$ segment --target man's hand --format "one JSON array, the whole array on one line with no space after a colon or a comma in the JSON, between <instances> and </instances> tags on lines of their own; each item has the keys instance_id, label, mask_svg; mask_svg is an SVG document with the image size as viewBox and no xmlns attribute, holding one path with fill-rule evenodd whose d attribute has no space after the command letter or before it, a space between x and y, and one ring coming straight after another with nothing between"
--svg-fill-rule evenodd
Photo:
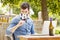
<instances>
[{"instance_id":1,"label":"man's hand","mask_svg":"<svg viewBox=\"0 0 60 40\"><path fill-rule=\"evenodd\" d=\"M17 25L18 27L23 25L25 22L24 20L20 20L18 24Z\"/></svg>"}]
</instances>

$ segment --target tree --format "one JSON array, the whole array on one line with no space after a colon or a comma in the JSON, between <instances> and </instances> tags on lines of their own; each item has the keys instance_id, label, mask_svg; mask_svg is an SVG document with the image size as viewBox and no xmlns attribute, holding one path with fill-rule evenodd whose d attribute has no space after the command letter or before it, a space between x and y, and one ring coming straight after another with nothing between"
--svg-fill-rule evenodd
<instances>
[{"instance_id":1,"label":"tree","mask_svg":"<svg viewBox=\"0 0 60 40\"><path fill-rule=\"evenodd\" d=\"M14 13L17 14L19 14L20 8L21 3L24 2L28 2L31 6L33 10L35 13L33 16L34 17L38 17L38 13L41 9L41 7L40 0L25 0L27 1L23 0L7 0L9 1L5 0L2 0L3 6L7 5L8 3L11 9L12 8ZM19 11L16 11L17 10Z\"/></svg>"},{"instance_id":2,"label":"tree","mask_svg":"<svg viewBox=\"0 0 60 40\"><path fill-rule=\"evenodd\" d=\"M15 13L15 14L19 14L20 11L20 6L22 2L28 2L30 4L34 12L34 14L33 17L38 17L38 13L39 11L44 11L44 12L42 12L44 15L42 15L44 20L47 20L48 18L45 18L48 17L48 14L51 14L52 13L52 16L54 13L55 15L60 16L60 0L8 0L8 1L7 0L1 0L2 3L3 3L3 5L6 5L9 4L10 7L13 9L13 13ZM46 14L43 13L45 12ZM44 16L47 15L46 17ZM16 10L18 10L17 12ZM57 16L56 18L58 18ZM42 2L42 1L44 1ZM46 8L44 9L44 8ZM47 5L47 6L46 6ZM46 10L47 10L47 11ZM46 12L45 11L46 11Z\"/></svg>"},{"instance_id":3,"label":"tree","mask_svg":"<svg viewBox=\"0 0 60 40\"><path fill-rule=\"evenodd\" d=\"M48 20L48 16L47 7L47 1L45 0L41 0L42 10L42 15L43 21L46 20Z\"/></svg>"}]
</instances>

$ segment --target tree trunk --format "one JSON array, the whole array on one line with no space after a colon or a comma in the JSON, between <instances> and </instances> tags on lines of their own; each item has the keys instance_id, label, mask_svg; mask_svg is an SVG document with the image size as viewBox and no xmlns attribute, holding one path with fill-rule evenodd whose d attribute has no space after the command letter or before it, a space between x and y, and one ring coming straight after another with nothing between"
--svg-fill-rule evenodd
<instances>
[{"instance_id":1,"label":"tree trunk","mask_svg":"<svg viewBox=\"0 0 60 40\"><path fill-rule=\"evenodd\" d=\"M45 0L41 0L42 12L42 16L43 22L46 20L48 20L48 16L47 7L47 1Z\"/></svg>"}]
</instances>

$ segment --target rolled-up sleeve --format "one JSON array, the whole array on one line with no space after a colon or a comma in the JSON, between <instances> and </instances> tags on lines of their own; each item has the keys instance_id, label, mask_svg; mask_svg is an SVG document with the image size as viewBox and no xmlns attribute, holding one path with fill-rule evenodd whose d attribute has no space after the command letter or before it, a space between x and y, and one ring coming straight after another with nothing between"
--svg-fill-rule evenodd
<instances>
[{"instance_id":1,"label":"rolled-up sleeve","mask_svg":"<svg viewBox=\"0 0 60 40\"><path fill-rule=\"evenodd\" d=\"M10 24L6 30L6 34L9 35L13 34L12 33L11 31L12 27L14 27L16 24L17 20L15 19L13 19Z\"/></svg>"}]
</instances>

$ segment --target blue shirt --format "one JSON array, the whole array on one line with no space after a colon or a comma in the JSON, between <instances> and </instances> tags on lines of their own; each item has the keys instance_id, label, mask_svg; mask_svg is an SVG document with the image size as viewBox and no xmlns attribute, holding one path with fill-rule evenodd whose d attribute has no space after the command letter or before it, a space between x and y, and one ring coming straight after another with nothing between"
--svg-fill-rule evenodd
<instances>
[{"instance_id":1,"label":"blue shirt","mask_svg":"<svg viewBox=\"0 0 60 40\"><path fill-rule=\"evenodd\" d=\"M17 38L17 36L22 35L27 35L34 34L34 29L33 20L32 22L31 18L28 18L24 24L16 29L14 33L15 39L15 40L19 40L19 38ZM14 17L11 22L6 31L6 32L7 35L14 34L10 31L12 27L16 26L21 19L22 18L18 15L19 16Z\"/></svg>"}]
</instances>

